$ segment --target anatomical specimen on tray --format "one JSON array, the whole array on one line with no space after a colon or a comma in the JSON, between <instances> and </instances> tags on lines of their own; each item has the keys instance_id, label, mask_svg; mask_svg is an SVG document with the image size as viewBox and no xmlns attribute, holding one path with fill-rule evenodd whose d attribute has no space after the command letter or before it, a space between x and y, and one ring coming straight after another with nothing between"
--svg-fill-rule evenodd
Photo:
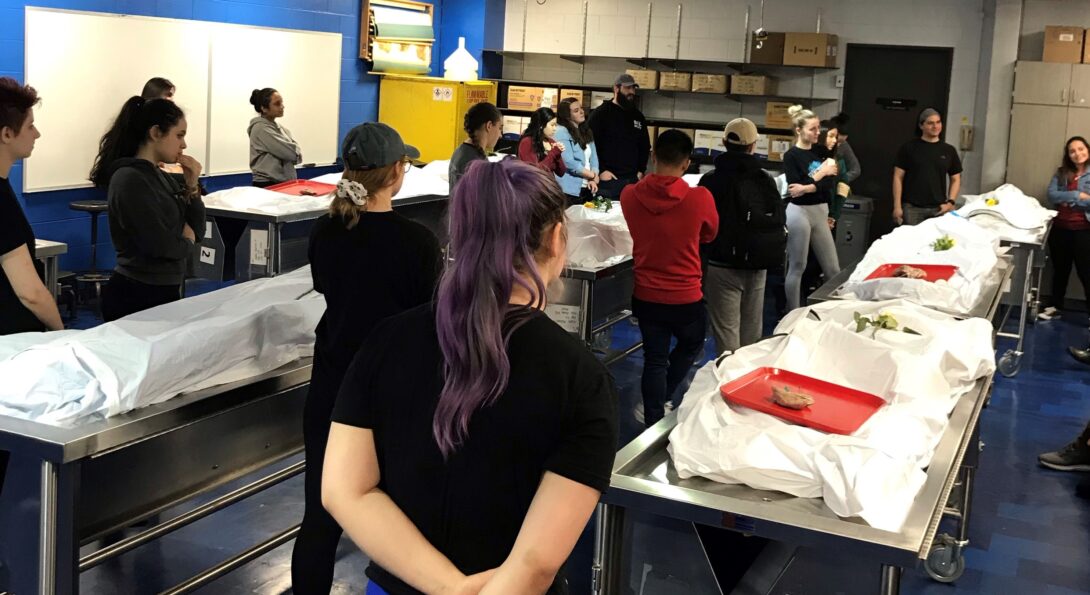
<instances>
[{"instance_id":1,"label":"anatomical specimen on tray","mask_svg":"<svg viewBox=\"0 0 1090 595\"><path fill-rule=\"evenodd\" d=\"M925 279L927 275L924 270L908 265L901 265L896 268L893 273L892 276L896 278L921 279Z\"/></svg>"},{"instance_id":2,"label":"anatomical specimen on tray","mask_svg":"<svg viewBox=\"0 0 1090 595\"><path fill-rule=\"evenodd\" d=\"M772 401L778 405L795 410L800 410L810 406L814 403L814 398L801 392L793 391L789 386L777 387L772 387Z\"/></svg>"}]
</instances>

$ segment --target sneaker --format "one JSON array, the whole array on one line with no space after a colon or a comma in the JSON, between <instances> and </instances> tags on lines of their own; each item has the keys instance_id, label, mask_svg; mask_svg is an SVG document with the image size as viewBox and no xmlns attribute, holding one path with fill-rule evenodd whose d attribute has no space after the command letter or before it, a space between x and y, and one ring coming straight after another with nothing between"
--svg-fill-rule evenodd
<instances>
[{"instance_id":1,"label":"sneaker","mask_svg":"<svg viewBox=\"0 0 1090 595\"><path fill-rule=\"evenodd\" d=\"M642 402L638 402L634 410L633 411L633 415L637 422L644 425L645 416L644 415L644 407Z\"/></svg>"},{"instance_id":2,"label":"sneaker","mask_svg":"<svg viewBox=\"0 0 1090 595\"><path fill-rule=\"evenodd\" d=\"M1059 319L1061 316L1060 312L1056 307L1049 306L1040 311L1037 318L1040 320L1047 321L1055 319Z\"/></svg>"},{"instance_id":3,"label":"sneaker","mask_svg":"<svg viewBox=\"0 0 1090 595\"><path fill-rule=\"evenodd\" d=\"M1081 349L1073 347L1069 347L1068 350L1069 354L1077 361L1083 364L1090 365L1090 346L1086 349Z\"/></svg>"},{"instance_id":4,"label":"sneaker","mask_svg":"<svg viewBox=\"0 0 1090 595\"><path fill-rule=\"evenodd\" d=\"M1041 465L1058 471L1090 471L1090 448L1081 437L1058 451L1046 453L1039 455L1038 460Z\"/></svg>"},{"instance_id":5,"label":"sneaker","mask_svg":"<svg viewBox=\"0 0 1090 595\"><path fill-rule=\"evenodd\" d=\"M664 409L666 414L668 414L674 410L674 403L671 401L667 401L664 405Z\"/></svg>"}]
</instances>

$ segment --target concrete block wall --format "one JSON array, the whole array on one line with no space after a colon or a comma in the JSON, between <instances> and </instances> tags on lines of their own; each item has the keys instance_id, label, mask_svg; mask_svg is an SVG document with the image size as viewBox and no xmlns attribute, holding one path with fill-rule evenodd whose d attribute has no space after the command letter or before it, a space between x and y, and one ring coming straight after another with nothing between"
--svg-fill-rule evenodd
<instances>
[{"instance_id":1,"label":"concrete block wall","mask_svg":"<svg viewBox=\"0 0 1090 595\"><path fill-rule=\"evenodd\" d=\"M762 26L771 31L815 31L821 9L821 32L838 34L841 69L848 44L907 45L955 48L947 121L952 129L963 122L982 125L986 114L978 112L979 72L982 48L982 30L985 25L985 0L835 0L819 4L804 0L767 1ZM750 30L762 25L759 0L677 0L653 3L650 20L652 36L647 44L648 4L645 0L587 0L586 54L592 56L641 57L679 58L693 60L742 61L745 56L747 7L750 15ZM536 1L507 0L503 50L580 54L583 46L583 0L548 0L540 6ZM674 115L701 114L701 120L742 116L763 118L763 103L747 101L741 106L720 97L712 105L707 98L689 95L663 96L645 98L645 110L673 110ZM504 77L546 81L578 81L578 65L554 58L529 56L523 62L507 59ZM781 82L777 94L841 99L841 90L835 86L836 77L844 71L822 71L811 76L802 71L774 73ZM608 84L625 65L624 60L588 59L585 76L587 84ZM983 156L980 150L963 153L963 189L967 193L979 191ZM839 101L813 103L820 116L832 115L838 110ZM678 5L681 9L681 48L677 48Z\"/></svg>"}]
</instances>

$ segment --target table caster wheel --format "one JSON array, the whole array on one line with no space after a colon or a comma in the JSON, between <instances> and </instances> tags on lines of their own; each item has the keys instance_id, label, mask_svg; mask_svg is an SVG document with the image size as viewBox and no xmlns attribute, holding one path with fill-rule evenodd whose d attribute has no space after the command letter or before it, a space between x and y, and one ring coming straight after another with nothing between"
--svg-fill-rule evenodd
<instances>
[{"instance_id":1,"label":"table caster wheel","mask_svg":"<svg viewBox=\"0 0 1090 595\"><path fill-rule=\"evenodd\" d=\"M1022 354L1012 350L1008 350L1003 355L998 362L998 371L1005 377L1013 377L1019 372Z\"/></svg>"},{"instance_id":2,"label":"table caster wheel","mask_svg":"<svg viewBox=\"0 0 1090 595\"><path fill-rule=\"evenodd\" d=\"M937 541L932 547L925 562L925 570L933 580L943 583L952 583L962 576L965 569L965 560L960 548L956 547L953 538L944 535L939 537Z\"/></svg>"}]
</instances>

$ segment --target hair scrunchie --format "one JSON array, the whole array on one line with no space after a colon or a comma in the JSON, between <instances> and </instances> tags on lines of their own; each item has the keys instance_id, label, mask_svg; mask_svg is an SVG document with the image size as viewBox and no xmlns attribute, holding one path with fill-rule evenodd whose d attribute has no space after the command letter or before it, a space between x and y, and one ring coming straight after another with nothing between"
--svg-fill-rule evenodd
<instances>
[{"instance_id":1,"label":"hair scrunchie","mask_svg":"<svg viewBox=\"0 0 1090 595\"><path fill-rule=\"evenodd\" d=\"M337 182L336 195L341 198L345 198L349 200L354 204L361 207L365 204L368 193L367 189L360 183L342 178Z\"/></svg>"}]
</instances>

